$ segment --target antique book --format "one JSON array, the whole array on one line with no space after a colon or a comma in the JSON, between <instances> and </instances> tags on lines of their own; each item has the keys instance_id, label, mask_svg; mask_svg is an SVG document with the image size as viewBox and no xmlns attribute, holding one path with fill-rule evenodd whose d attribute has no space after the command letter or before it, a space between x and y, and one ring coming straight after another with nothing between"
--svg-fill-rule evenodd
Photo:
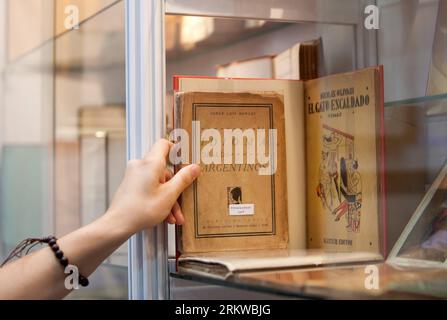
<instances>
[{"instance_id":1,"label":"antique book","mask_svg":"<svg viewBox=\"0 0 447 320\"><path fill-rule=\"evenodd\" d=\"M286 50L276 55L268 55L238 60L228 63L216 66L217 71L216 73L217 77L244 78L269 78L293 80L308 80L317 78L323 76L325 71L324 65L322 40L319 37L318 39L297 43Z\"/></svg>"},{"instance_id":2,"label":"antique book","mask_svg":"<svg viewBox=\"0 0 447 320\"><path fill-rule=\"evenodd\" d=\"M202 92L191 92L176 94L176 127L185 129L189 137L189 158L194 162L201 163L202 175L182 196L181 203L187 222L182 229L182 250L189 252L197 252L221 250L234 250L242 248L251 249L261 248L272 249L285 248L288 241L287 202L285 162L285 146L281 143L285 138L283 100L279 94L269 94ZM259 154L259 145L264 142L267 150L273 150L274 154L268 154L266 162ZM276 150L269 148L269 133L272 129L276 130ZM270 163L270 158L275 158L275 163ZM276 171L270 175L270 169ZM210 145L206 143L211 139Z\"/></svg>"},{"instance_id":3,"label":"antique book","mask_svg":"<svg viewBox=\"0 0 447 320\"><path fill-rule=\"evenodd\" d=\"M273 58L274 78L279 79L284 79L307 80L314 79L323 76L324 71L323 47L321 38L318 39L299 43L277 55Z\"/></svg>"},{"instance_id":4,"label":"antique book","mask_svg":"<svg viewBox=\"0 0 447 320\"><path fill-rule=\"evenodd\" d=\"M305 82L306 115L307 197L307 219L308 223L307 242L309 248L323 248L346 251L356 250L365 251L380 251L383 240L379 232L381 225L380 212L385 212L383 162L383 137L383 107L381 97L381 73L371 69L339 76L329 76Z\"/></svg>"},{"instance_id":5,"label":"antique book","mask_svg":"<svg viewBox=\"0 0 447 320\"><path fill-rule=\"evenodd\" d=\"M175 98L175 127L192 133L192 121L200 117L200 126L193 135L203 136L206 129L217 129L220 133L227 128L234 129L267 128L272 116L266 112L255 112L253 116L245 116L244 104L271 105L279 111L272 119L278 130L275 156L278 160L278 171L274 174L275 188L275 198L266 196L273 186L251 173L235 173L235 167L229 166L218 175L210 171L211 164L201 163L200 155L209 151L210 136L206 134L202 144L193 144L189 151L190 161L200 163L203 171L196 184L185 191L181 198L181 205L187 221L179 230L178 238L180 254L223 251L261 249L321 249L333 252L367 252L381 254L385 252L384 214L383 103L383 90L382 67L377 67L305 81L272 79L230 79L178 76L174 78ZM259 201L269 208L274 199L275 217L285 219L283 224L276 223L276 233L272 234L270 221L265 225L252 222L264 219L258 215L257 208L263 208ZM245 216L231 215L232 192L236 192L236 198L247 207L242 210ZM236 233L236 238L229 234L216 236L211 230L215 230L219 233ZM223 151L223 141L216 141ZM227 226L221 225L218 221L227 221ZM247 145L242 143L242 150L248 150ZM215 219L216 214L221 216L223 220ZM217 110L213 116L212 106ZM243 238L238 236L243 229ZM201 106L208 106L200 111Z\"/></svg>"},{"instance_id":6,"label":"antique book","mask_svg":"<svg viewBox=\"0 0 447 320\"><path fill-rule=\"evenodd\" d=\"M326 252L323 250L304 250L279 249L275 250L261 250L199 253L182 255L178 260L178 271L198 275L206 275L214 278L225 279L237 275L248 274L262 270L272 270L286 268L303 269L350 263L377 263L384 259L379 253L367 252L348 253L344 252Z\"/></svg>"}]
</instances>

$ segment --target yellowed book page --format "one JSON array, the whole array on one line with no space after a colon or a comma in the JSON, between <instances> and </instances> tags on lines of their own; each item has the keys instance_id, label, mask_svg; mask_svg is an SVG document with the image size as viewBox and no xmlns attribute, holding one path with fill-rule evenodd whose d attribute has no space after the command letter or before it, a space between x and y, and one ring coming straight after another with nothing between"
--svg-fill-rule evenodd
<instances>
[{"instance_id":1,"label":"yellowed book page","mask_svg":"<svg viewBox=\"0 0 447 320\"><path fill-rule=\"evenodd\" d=\"M358 263L363 262L381 261L383 257L379 254L370 252L325 252L324 250L316 249L314 250L264 250L242 251L201 253L190 255L182 255L179 259L180 266L186 262L195 262L199 264L218 265L226 267L229 272L243 272L256 270L255 273L261 270L306 267L316 267L341 263L354 262Z\"/></svg>"},{"instance_id":2,"label":"yellowed book page","mask_svg":"<svg viewBox=\"0 0 447 320\"><path fill-rule=\"evenodd\" d=\"M306 190L305 181L305 143L304 114L303 83L299 81L276 80L236 79L196 78L179 77L179 91L226 92L267 92L265 91L274 92L283 96L284 102L285 126L286 137L285 141L286 151L288 212L289 232L289 248L294 249L302 249L306 248L306 238L305 234L306 230L306 199L305 194Z\"/></svg>"},{"instance_id":3,"label":"yellowed book page","mask_svg":"<svg viewBox=\"0 0 447 320\"><path fill-rule=\"evenodd\" d=\"M322 248L339 251L362 251L379 252L381 248L379 234L379 165L378 161L379 147L378 143L380 110L375 104L380 104L378 90L379 84L376 80L376 69L371 68L351 73L326 77L305 82L306 106L307 178L308 230L307 239L309 248Z\"/></svg>"},{"instance_id":4,"label":"yellowed book page","mask_svg":"<svg viewBox=\"0 0 447 320\"><path fill-rule=\"evenodd\" d=\"M201 165L202 175L182 194L181 205L186 222L182 227L182 252L202 252L257 249L261 248L272 249L286 248L288 243L287 196L285 146L279 142L284 140L284 110L282 96L275 94L189 92L177 94L176 99L180 127L188 132L190 160ZM277 142L269 139L275 132L277 136Z\"/></svg>"}]
</instances>

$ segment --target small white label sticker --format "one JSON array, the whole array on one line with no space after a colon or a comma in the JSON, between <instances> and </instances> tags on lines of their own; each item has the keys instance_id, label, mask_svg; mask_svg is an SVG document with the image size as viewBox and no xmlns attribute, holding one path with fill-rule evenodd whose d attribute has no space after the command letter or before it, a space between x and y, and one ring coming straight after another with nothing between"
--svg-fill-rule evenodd
<instances>
[{"instance_id":1,"label":"small white label sticker","mask_svg":"<svg viewBox=\"0 0 447 320\"><path fill-rule=\"evenodd\" d=\"M254 215L254 204L230 204L229 207L229 215L241 216L244 215Z\"/></svg>"}]
</instances>

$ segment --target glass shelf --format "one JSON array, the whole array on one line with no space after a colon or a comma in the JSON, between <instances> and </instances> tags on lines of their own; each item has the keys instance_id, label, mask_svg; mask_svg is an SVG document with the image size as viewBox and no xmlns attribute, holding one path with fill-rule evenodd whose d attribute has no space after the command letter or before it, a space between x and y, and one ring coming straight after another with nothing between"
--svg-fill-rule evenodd
<instances>
[{"instance_id":1,"label":"glass shelf","mask_svg":"<svg viewBox=\"0 0 447 320\"><path fill-rule=\"evenodd\" d=\"M443 110L438 110L438 112L433 114L428 113L427 115L441 115L439 114L447 115L447 93L442 93L444 94L439 94L435 95L418 97L407 99L402 100L390 101L385 103L385 108L399 107L412 106L419 106L428 108L435 107L439 107L440 105L444 105ZM434 112L437 110L431 110Z\"/></svg>"},{"instance_id":2,"label":"glass shelf","mask_svg":"<svg viewBox=\"0 0 447 320\"><path fill-rule=\"evenodd\" d=\"M447 298L447 269L414 269L395 266L384 263L374 265L378 271L378 287L368 289L365 285L367 265L360 264L308 269L290 269L260 272L250 272L232 275L224 279L211 276L194 274L186 272L170 272L172 278L198 282L204 284L247 290L259 293L273 294L282 297L290 297L302 299L443 299Z\"/></svg>"},{"instance_id":3,"label":"glass shelf","mask_svg":"<svg viewBox=\"0 0 447 320\"><path fill-rule=\"evenodd\" d=\"M172 278L196 282L208 285L222 286L223 287L238 289L247 290L259 293L271 294L278 295L285 297L299 298L306 299L324 299L323 296L309 294L301 291L300 289L292 290L285 288L281 288L280 286L266 285L261 282L246 281L242 278L235 278L226 280L203 276L187 274L183 273L175 272L171 272L170 275Z\"/></svg>"}]
</instances>

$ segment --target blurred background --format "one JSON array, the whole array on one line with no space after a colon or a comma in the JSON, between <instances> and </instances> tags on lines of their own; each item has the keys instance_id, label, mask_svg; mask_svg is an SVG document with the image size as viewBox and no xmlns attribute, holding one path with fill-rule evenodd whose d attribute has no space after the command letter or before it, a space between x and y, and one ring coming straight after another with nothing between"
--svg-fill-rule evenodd
<instances>
[{"instance_id":1,"label":"blurred background","mask_svg":"<svg viewBox=\"0 0 447 320\"><path fill-rule=\"evenodd\" d=\"M124 1L104 1L26 0L12 1L0 0L1 58L2 77L0 111L0 256L4 257L18 242L27 237L53 234L61 236L80 227L104 213L122 176L126 162L125 125L125 58L124 35ZM91 285L88 289L76 292L68 297L96 298L127 299L127 245L125 244L106 260L92 277ZM70 14L80 25L71 30L65 27L76 24L70 18ZM78 10L72 11L70 5L75 5Z\"/></svg>"}]
</instances>

